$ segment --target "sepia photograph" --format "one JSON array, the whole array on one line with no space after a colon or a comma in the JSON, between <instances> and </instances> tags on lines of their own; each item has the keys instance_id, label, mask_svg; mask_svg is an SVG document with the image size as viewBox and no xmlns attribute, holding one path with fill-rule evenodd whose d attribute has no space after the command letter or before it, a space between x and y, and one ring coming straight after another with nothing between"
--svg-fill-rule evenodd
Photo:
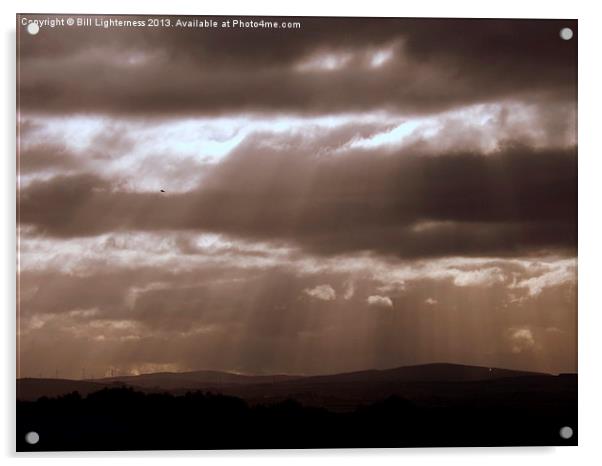
<instances>
[{"instance_id":1,"label":"sepia photograph","mask_svg":"<svg viewBox=\"0 0 602 466\"><path fill-rule=\"evenodd\" d=\"M578 444L577 403L577 60L578 26L576 19L520 19L22 14L16 14L17 186L16 447L20 452L54 451L573 446Z\"/></svg>"}]
</instances>

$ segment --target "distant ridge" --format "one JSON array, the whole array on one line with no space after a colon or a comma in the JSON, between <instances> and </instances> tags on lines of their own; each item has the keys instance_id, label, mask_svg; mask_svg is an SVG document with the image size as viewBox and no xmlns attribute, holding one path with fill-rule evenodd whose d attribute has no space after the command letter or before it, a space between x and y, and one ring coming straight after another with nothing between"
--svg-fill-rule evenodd
<instances>
[{"instance_id":1,"label":"distant ridge","mask_svg":"<svg viewBox=\"0 0 602 466\"><path fill-rule=\"evenodd\" d=\"M363 390L367 387L380 393L386 392L390 387L398 387L404 384L430 384L464 382L474 382L522 377L555 377L550 374L533 372L445 363L434 363L430 364L406 366L389 369L376 369L325 375L304 376L286 375L245 375L216 371L197 371L177 373L162 372L129 376L121 376L89 380L49 379L25 378L17 380L17 398L23 400L34 400L43 396L54 397L77 391L83 396L106 387L118 385L127 385L143 391L159 391L182 392L189 390L221 391L243 397L276 396L282 397L288 394L303 393L327 390L333 394L343 391L351 391L355 388Z\"/></svg>"},{"instance_id":2,"label":"distant ridge","mask_svg":"<svg viewBox=\"0 0 602 466\"><path fill-rule=\"evenodd\" d=\"M430 363L419 365L403 366L390 369L377 369L335 374L331 375L311 376L304 378L314 380L335 378L348 381L363 380L367 378L374 380L387 380L421 382L432 382L439 381L443 382L488 380L511 377L552 375L544 373L495 368L447 363Z\"/></svg>"},{"instance_id":3,"label":"distant ridge","mask_svg":"<svg viewBox=\"0 0 602 466\"><path fill-rule=\"evenodd\" d=\"M210 385L239 384L248 384L271 383L298 379L304 376L293 376L277 374L275 375L245 375L226 372L214 371L192 371L190 372L162 372L129 376L124 376L96 379L97 382L104 383L120 382L133 385L140 387L159 387L165 389L194 388Z\"/></svg>"}]
</instances>

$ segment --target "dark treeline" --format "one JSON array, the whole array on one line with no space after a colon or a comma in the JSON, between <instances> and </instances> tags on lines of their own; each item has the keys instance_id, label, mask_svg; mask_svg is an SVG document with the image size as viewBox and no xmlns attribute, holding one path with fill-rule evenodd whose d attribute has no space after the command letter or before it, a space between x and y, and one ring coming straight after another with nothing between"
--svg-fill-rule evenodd
<instances>
[{"instance_id":1,"label":"dark treeline","mask_svg":"<svg viewBox=\"0 0 602 466\"><path fill-rule=\"evenodd\" d=\"M93 393L84 398L75 393L56 398L42 398L34 402L17 401L17 451L52 450L118 450L279 448L405 447L446 446L577 445L576 402L551 405L536 398L514 400L511 407L485 403L447 406L421 406L396 396L344 413L304 406L292 400L265 405L250 405L240 398L199 392L178 396L167 394L145 394L129 388L110 388ZM573 426L575 436L569 440L560 439L559 430L564 425ZM24 439L29 430L40 433L40 442L29 446Z\"/></svg>"}]
</instances>

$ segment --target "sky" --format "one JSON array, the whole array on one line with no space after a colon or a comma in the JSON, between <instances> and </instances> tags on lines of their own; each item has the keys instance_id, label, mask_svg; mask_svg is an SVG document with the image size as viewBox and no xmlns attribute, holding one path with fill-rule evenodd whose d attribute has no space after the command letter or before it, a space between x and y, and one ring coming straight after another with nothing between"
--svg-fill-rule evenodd
<instances>
[{"instance_id":1,"label":"sky","mask_svg":"<svg viewBox=\"0 0 602 466\"><path fill-rule=\"evenodd\" d=\"M577 371L577 23L570 20L516 20L288 18L302 23L298 29L42 27L34 36L18 25L18 377L101 377L107 375L208 369L257 374L320 374L438 362L470 364L559 373ZM561 40L559 30L572 27L573 40Z\"/></svg>"}]
</instances>

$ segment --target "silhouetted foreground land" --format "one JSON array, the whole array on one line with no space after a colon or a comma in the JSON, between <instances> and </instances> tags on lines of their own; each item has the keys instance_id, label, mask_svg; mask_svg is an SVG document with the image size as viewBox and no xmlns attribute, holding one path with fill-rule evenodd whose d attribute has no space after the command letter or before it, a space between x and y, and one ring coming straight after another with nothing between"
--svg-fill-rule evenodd
<instances>
[{"instance_id":1,"label":"silhouetted foreground land","mask_svg":"<svg viewBox=\"0 0 602 466\"><path fill-rule=\"evenodd\" d=\"M429 398L411 401L395 395L345 411L330 411L324 408L305 406L294 400L274 401L268 404L250 403L238 397L212 394L198 391L180 395L140 392L130 387L106 388L83 397L76 393L53 398L17 402L17 451L80 450L298 448L469 446L577 445L577 376L549 377L541 380L530 377L446 384L430 383ZM41 434L38 445L28 445L23 438L30 430ZM567 425L573 428L575 434L570 440L563 440L559 435L560 428Z\"/></svg>"}]
</instances>

